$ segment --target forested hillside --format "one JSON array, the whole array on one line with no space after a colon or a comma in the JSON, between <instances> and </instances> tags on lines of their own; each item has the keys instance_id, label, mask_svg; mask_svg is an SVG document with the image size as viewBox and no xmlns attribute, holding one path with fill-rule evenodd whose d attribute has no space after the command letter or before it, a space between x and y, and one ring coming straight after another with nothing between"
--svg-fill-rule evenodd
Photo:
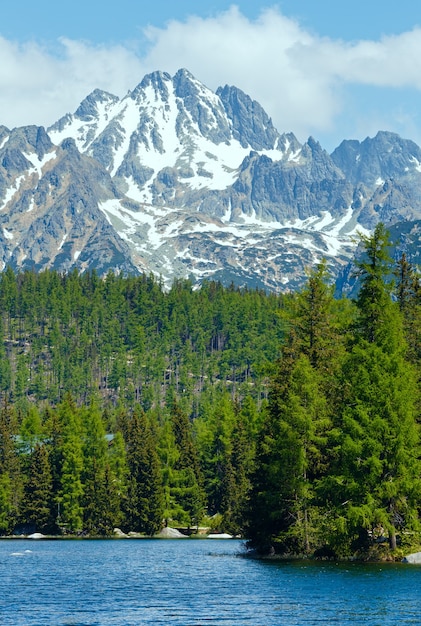
<instances>
[{"instance_id":1,"label":"forested hillside","mask_svg":"<svg viewBox=\"0 0 421 626\"><path fill-rule=\"evenodd\" d=\"M324 262L311 272L301 293L280 296L208 283L194 291L188 281L177 281L167 293L152 276L128 277L109 275L102 281L94 273L61 275L55 272L14 274L9 268L0 277L0 304L2 313L0 443L0 531L6 534L18 529L55 533L110 535L115 527L152 534L164 525L193 527L203 524L245 536L257 551L327 556L371 555L378 558L420 545L421 477L420 413L421 277L403 256L395 267L389 255L389 236L381 223L370 237L362 237L363 255L356 264L361 286L356 300L334 299Z\"/></svg>"},{"instance_id":2,"label":"forested hillside","mask_svg":"<svg viewBox=\"0 0 421 626\"><path fill-rule=\"evenodd\" d=\"M224 288L218 283L208 283L195 292L188 281L177 281L167 293L152 276L124 277L110 273L103 281L94 273L59 274L55 271L14 273L9 269L0 275L1 340L0 347L1 432L0 467L3 474L0 501L1 531L10 533L17 524L28 524L46 532L74 532L109 533L118 524L126 529L150 532L160 527L163 519L182 525L196 524L206 511L211 515L229 508L238 488L243 498L247 487L231 477L241 463L250 467L259 412L269 392L269 377L280 352L285 323L282 312L284 298L262 292ZM228 526L239 530L239 519Z\"/></svg>"}]
</instances>

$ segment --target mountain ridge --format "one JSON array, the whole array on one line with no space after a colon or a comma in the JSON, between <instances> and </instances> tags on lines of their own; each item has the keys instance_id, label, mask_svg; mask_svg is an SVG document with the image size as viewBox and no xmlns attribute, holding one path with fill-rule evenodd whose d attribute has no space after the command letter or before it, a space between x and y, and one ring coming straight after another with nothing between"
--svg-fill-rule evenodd
<instances>
[{"instance_id":1,"label":"mountain ridge","mask_svg":"<svg viewBox=\"0 0 421 626\"><path fill-rule=\"evenodd\" d=\"M380 220L389 226L421 219L421 150L415 143L383 130L365 141L345 140L330 154L312 136L302 145L292 132L279 133L260 104L236 87L226 85L212 92L187 70L181 69L173 76L159 71L146 75L136 87L121 98L97 88L83 100L73 115L68 113L47 129L30 125L10 130L0 125L0 263L2 267L69 270L121 271L125 273L151 272L161 277L168 286L175 278L188 277L196 283L209 278L278 291L297 288L305 281L306 268L325 258L333 277L339 274L353 257L356 232L368 233Z\"/></svg>"}]
</instances>

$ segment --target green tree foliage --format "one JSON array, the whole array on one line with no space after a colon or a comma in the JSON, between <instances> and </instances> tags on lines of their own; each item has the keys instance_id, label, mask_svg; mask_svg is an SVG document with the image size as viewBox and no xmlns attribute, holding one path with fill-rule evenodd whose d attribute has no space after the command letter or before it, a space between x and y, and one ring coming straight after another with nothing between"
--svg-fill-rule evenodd
<instances>
[{"instance_id":1,"label":"green tree foliage","mask_svg":"<svg viewBox=\"0 0 421 626\"><path fill-rule=\"evenodd\" d=\"M5 340L2 321L0 318L0 392L5 393L9 391L11 387L12 371L11 364L7 356L7 352L5 346Z\"/></svg>"},{"instance_id":2,"label":"green tree foliage","mask_svg":"<svg viewBox=\"0 0 421 626\"><path fill-rule=\"evenodd\" d=\"M71 397L67 396L59 406L59 417L62 424L63 437L61 447L62 461L58 502L60 506L60 513L59 526L65 532L77 533L83 530L83 508L82 504L83 492L82 474L84 462L82 440L81 436L82 428L80 415Z\"/></svg>"},{"instance_id":3,"label":"green tree foliage","mask_svg":"<svg viewBox=\"0 0 421 626\"><path fill-rule=\"evenodd\" d=\"M185 519L187 515L178 501L177 495L178 475L176 464L179 457L179 452L176 446L174 434L171 421L166 415L161 428L159 439L159 453L162 471L163 491L163 500L164 504L163 517L165 526L169 526L173 524L180 526L189 521Z\"/></svg>"},{"instance_id":4,"label":"green tree foliage","mask_svg":"<svg viewBox=\"0 0 421 626\"><path fill-rule=\"evenodd\" d=\"M419 532L420 477L420 446L417 419L417 388L415 372L407 356L399 303L392 301L391 264L388 233L380 224L371 237L362 237L363 256L357 263L361 286L354 310L332 302L323 284L323 267L310 275L308 284L292 303L293 318L290 322L290 333L272 385L267 416L259 435L255 470L246 525L252 544L259 549L298 553L351 554L355 549L366 550L373 546L379 533L389 538L390 549L396 550L398 536L405 541ZM407 282L399 292L401 309L409 290Z\"/></svg>"},{"instance_id":5,"label":"green tree foliage","mask_svg":"<svg viewBox=\"0 0 421 626\"><path fill-rule=\"evenodd\" d=\"M99 409L93 401L84 412L84 435L82 480L83 486L83 507L84 519L83 528L91 534L105 535L111 534L115 525L114 520L115 511L111 508L109 483L112 479L108 459L108 446L105 429Z\"/></svg>"},{"instance_id":6,"label":"green tree foliage","mask_svg":"<svg viewBox=\"0 0 421 626\"><path fill-rule=\"evenodd\" d=\"M45 532L87 533L92 536L111 534L115 526L152 535L164 525L197 526L205 512L223 530L248 536L256 547L290 553L352 554L355 550L375 550L378 534L388 538L392 550L401 542L414 542L419 535L420 489L419 393L421 342L421 290L417 271L402 257L398 265L395 293L387 232L380 224L371 237L362 237L361 258L356 262L361 286L356 300L334 300L326 262L311 271L302 292L283 296L208 282L195 291L190 281L177 280L168 292L151 276L126 277L110 274L103 280L94 273L15 272L8 268L0 276L0 531L7 533L29 524Z\"/></svg>"},{"instance_id":7,"label":"green tree foliage","mask_svg":"<svg viewBox=\"0 0 421 626\"><path fill-rule=\"evenodd\" d=\"M127 492L127 483L128 469L126 457L125 444L122 433L117 431L108 445L108 462L106 470L107 498L112 515L112 519L114 526L121 524L123 519L123 512L124 504Z\"/></svg>"},{"instance_id":8,"label":"green tree foliage","mask_svg":"<svg viewBox=\"0 0 421 626\"><path fill-rule=\"evenodd\" d=\"M173 492L177 504L183 512L182 521L186 521L189 526L194 525L198 526L205 510L205 494L202 486L203 479L199 463L198 454L192 434L192 427L186 415L174 399L170 405L172 429L174 436L174 441L177 452L174 462L173 487Z\"/></svg>"},{"instance_id":9,"label":"green tree foliage","mask_svg":"<svg viewBox=\"0 0 421 626\"><path fill-rule=\"evenodd\" d=\"M12 493L13 485L8 473L2 472L0 475L0 533L5 534L9 532L13 527L12 519L14 521L12 503Z\"/></svg>"},{"instance_id":10,"label":"green tree foliage","mask_svg":"<svg viewBox=\"0 0 421 626\"><path fill-rule=\"evenodd\" d=\"M47 447L41 443L36 443L34 448L29 455L28 472L28 477L24 487L24 492L22 505L20 511L20 518L23 524L33 525L37 531L44 533L50 533L55 531L56 513L56 506L53 499L52 476Z\"/></svg>"},{"instance_id":11,"label":"green tree foliage","mask_svg":"<svg viewBox=\"0 0 421 626\"><path fill-rule=\"evenodd\" d=\"M1 493L0 498L0 517L3 521L3 531L9 531L13 529L18 520L19 514L19 509L22 497L22 477L20 469L20 462L17 451L17 423L15 411L11 405L5 402L0 410L0 489Z\"/></svg>"},{"instance_id":12,"label":"green tree foliage","mask_svg":"<svg viewBox=\"0 0 421 626\"><path fill-rule=\"evenodd\" d=\"M126 524L130 530L141 532L152 535L161 529L164 512L164 494L159 456L157 451L158 447L154 432L144 412L140 406L136 406L134 412L128 419L126 439L126 449L129 472L128 491L126 517Z\"/></svg>"},{"instance_id":13,"label":"green tree foliage","mask_svg":"<svg viewBox=\"0 0 421 626\"><path fill-rule=\"evenodd\" d=\"M420 484L419 440L416 419L416 391L415 378L410 367L399 354L387 352L377 345L364 340L352 348L344 367L344 400L337 424L336 463L327 479L327 491L340 522L338 526L343 528L342 541L360 540L365 544L379 526L384 528L392 549L396 548L396 535L398 531L412 532L419 529L417 510L421 493Z\"/></svg>"},{"instance_id":14,"label":"green tree foliage","mask_svg":"<svg viewBox=\"0 0 421 626\"><path fill-rule=\"evenodd\" d=\"M279 371L272 390L267 418L260 436L250 504L250 520L247 530L253 546L266 548L275 541L281 551L309 554L314 546L316 540L313 536L315 532L312 516L315 503L315 483L322 476L327 464L326 452L327 436L331 425L326 398L322 390L321 377L306 355L301 355L287 371ZM262 510L268 511L268 516L262 516Z\"/></svg>"},{"instance_id":15,"label":"green tree foliage","mask_svg":"<svg viewBox=\"0 0 421 626\"><path fill-rule=\"evenodd\" d=\"M403 319L405 337L408 348L408 356L413 363L419 367L421 363L421 278L416 269L408 261L404 253L398 261L395 273L397 278L396 293L397 300Z\"/></svg>"},{"instance_id":16,"label":"green tree foliage","mask_svg":"<svg viewBox=\"0 0 421 626\"><path fill-rule=\"evenodd\" d=\"M247 505L251 485L250 478L253 467L255 455L255 419L256 414L255 407L251 405L252 401L248 395L244 410L238 410L231 437L231 453L226 462L225 474L223 480L223 497L221 505L221 512L223 516L223 524L225 529L234 535L240 534L242 530L242 525Z\"/></svg>"},{"instance_id":17,"label":"green tree foliage","mask_svg":"<svg viewBox=\"0 0 421 626\"><path fill-rule=\"evenodd\" d=\"M18 446L22 451L23 453L30 454L32 453L36 445L43 440L43 428L41 418L38 410L35 405L30 405L27 410L26 414L24 415L20 426Z\"/></svg>"},{"instance_id":18,"label":"green tree foliage","mask_svg":"<svg viewBox=\"0 0 421 626\"><path fill-rule=\"evenodd\" d=\"M347 538L354 536L364 539L377 527L383 527L388 535L391 549L396 549L396 531L413 531L418 529L417 509L420 495L419 437L416 412L418 391L414 369L406 357L406 346L400 309L404 302L402 281L400 285L400 303L392 301L389 278L392 268L388 252L389 242L387 231L380 224L371 237L363 237L366 259L360 261L361 287L357 300L356 335L343 367L343 399L337 425L339 430L338 475L336 482L341 484L342 518L346 523Z\"/></svg>"},{"instance_id":19,"label":"green tree foliage","mask_svg":"<svg viewBox=\"0 0 421 626\"><path fill-rule=\"evenodd\" d=\"M227 289L216 283L204 284L200 291L193 291L190 281L176 281L170 292L164 292L160 283L150 276L122 278L111 273L102 281L94 273L61 275L55 272L25 272L15 275L9 267L0 277L0 301L3 312L0 329L0 393L13 391L15 400L59 403L69 391L77 402L87 403L99 388L103 400L114 402L118 399L131 402L140 402L146 411L160 401L171 385L191 403L196 402L198 395L211 384L229 382L233 392L242 394L246 382L250 392L250 382L256 395L264 393L267 370L278 355L283 329L278 314L281 298L258 291Z\"/></svg>"},{"instance_id":20,"label":"green tree foliage","mask_svg":"<svg viewBox=\"0 0 421 626\"><path fill-rule=\"evenodd\" d=\"M195 426L198 444L201 454L201 465L203 469L204 485L208 500L208 509L211 514L222 512L223 508L224 494L227 485L226 474L230 469L230 458L232 450L232 444L231 439L236 417L234 404L226 391L211 397L202 406L202 416L196 420Z\"/></svg>"},{"instance_id":21,"label":"green tree foliage","mask_svg":"<svg viewBox=\"0 0 421 626\"><path fill-rule=\"evenodd\" d=\"M361 285L357 298L358 314L356 325L356 333L369 342L395 349L395 343L400 339L395 337L393 329L396 319L391 302L391 294L394 283L386 281L392 272L392 260L389 253L391 244L389 234L382 223L378 223L372 236L361 235L361 242L363 246L363 257L356 262L357 270Z\"/></svg>"},{"instance_id":22,"label":"green tree foliage","mask_svg":"<svg viewBox=\"0 0 421 626\"><path fill-rule=\"evenodd\" d=\"M309 553L316 543L315 530L317 513L315 509L315 483L326 469L327 461L327 439L331 423L330 417L336 396L335 374L342 358L343 346L340 330L339 315L335 315L335 303L332 290L327 284L327 266L323 263L310 273L307 283L300 294L288 305L284 312L290 330L272 383L267 415L259 434L255 469L246 526L251 543L259 549L267 549L276 542L279 551ZM267 515L261 515L262 510L267 511Z\"/></svg>"}]
</instances>

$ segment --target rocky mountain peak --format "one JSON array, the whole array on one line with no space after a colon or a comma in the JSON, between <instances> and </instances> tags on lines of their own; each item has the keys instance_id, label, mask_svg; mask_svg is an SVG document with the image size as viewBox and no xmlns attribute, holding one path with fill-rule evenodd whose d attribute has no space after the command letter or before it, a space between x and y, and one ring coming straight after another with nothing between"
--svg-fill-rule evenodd
<instances>
[{"instance_id":1,"label":"rocky mountain peak","mask_svg":"<svg viewBox=\"0 0 421 626\"><path fill-rule=\"evenodd\" d=\"M84 99L76 111L74 116L83 121L88 122L97 117L100 112L103 108L117 103L119 99L118 97L105 91L98 89L96 89Z\"/></svg>"},{"instance_id":2,"label":"rocky mountain peak","mask_svg":"<svg viewBox=\"0 0 421 626\"><path fill-rule=\"evenodd\" d=\"M383 131L379 131L374 138L367 138L361 142L354 140L344 140L340 145L331 155L334 162L340 167L347 177L355 183L359 182L368 185L379 185L387 179L405 177L420 173L421 169L421 150L414 142L404 139L394 133Z\"/></svg>"},{"instance_id":3,"label":"rocky mountain peak","mask_svg":"<svg viewBox=\"0 0 421 626\"><path fill-rule=\"evenodd\" d=\"M146 75L133 91L129 92L132 99L137 100L139 97L144 96L144 92L150 87L155 93L155 94L160 93L164 95L165 100L168 96L168 83L172 82L171 75L166 72L156 71Z\"/></svg>"},{"instance_id":4,"label":"rocky mountain peak","mask_svg":"<svg viewBox=\"0 0 421 626\"><path fill-rule=\"evenodd\" d=\"M43 127L39 127L34 125L31 125L12 129L12 131L7 131L4 136L7 137L7 142L5 139L4 144L7 150L12 149L22 151L20 152L35 153L41 160L45 155L45 154L53 149L53 144L49 136Z\"/></svg>"},{"instance_id":5,"label":"rocky mountain peak","mask_svg":"<svg viewBox=\"0 0 421 626\"><path fill-rule=\"evenodd\" d=\"M241 90L232 86L226 85L217 89L216 93L220 98L225 110L227 116L231 121L233 132L233 137L238 140L244 148L250 147L255 150L272 149L276 149L280 138L278 131L274 127L272 121L258 102L253 100Z\"/></svg>"}]
</instances>

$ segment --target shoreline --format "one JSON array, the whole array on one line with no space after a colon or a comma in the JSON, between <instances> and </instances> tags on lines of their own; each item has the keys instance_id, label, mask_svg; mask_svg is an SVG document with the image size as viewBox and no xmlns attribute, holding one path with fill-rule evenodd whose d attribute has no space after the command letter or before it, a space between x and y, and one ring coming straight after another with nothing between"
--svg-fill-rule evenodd
<instances>
[{"instance_id":1,"label":"shoreline","mask_svg":"<svg viewBox=\"0 0 421 626\"><path fill-rule=\"evenodd\" d=\"M31 535L0 535L0 541L22 540L35 541L81 540L143 540L154 539L161 540L181 540L185 539L200 540L229 540L246 541L242 538L220 533L212 533L206 534L200 533L186 535L188 534L168 535L159 533L152 535L146 535L139 533L132 532L128 534L98 535L79 535L75 534L59 535L46 535L39 533L35 533Z\"/></svg>"}]
</instances>

